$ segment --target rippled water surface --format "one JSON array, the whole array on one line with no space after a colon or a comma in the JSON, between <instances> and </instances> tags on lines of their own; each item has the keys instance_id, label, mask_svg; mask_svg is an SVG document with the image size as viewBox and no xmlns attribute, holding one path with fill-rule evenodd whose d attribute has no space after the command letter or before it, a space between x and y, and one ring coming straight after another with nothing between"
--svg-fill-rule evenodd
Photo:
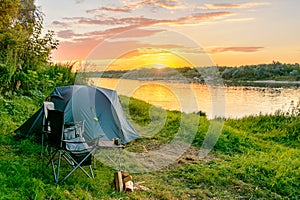
<instances>
[{"instance_id":1,"label":"rippled water surface","mask_svg":"<svg viewBox=\"0 0 300 200\"><path fill-rule=\"evenodd\" d=\"M229 86L216 87L199 84L182 83L174 82L152 81L145 81L122 79L104 79L97 80L97 85L101 87L117 90L118 94L136 98L166 109L173 110L179 110L188 113L197 112L200 110L205 112L209 118L212 118L218 116L229 118L240 118L249 115L256 115L260 114L273 113L278 109L287 111L290 107L292 103L297 104L300 99L300 88L294 87L278 87L274 88L266 87L257 87L239 86L235 87Z\"/></svg>"}]
</instances>

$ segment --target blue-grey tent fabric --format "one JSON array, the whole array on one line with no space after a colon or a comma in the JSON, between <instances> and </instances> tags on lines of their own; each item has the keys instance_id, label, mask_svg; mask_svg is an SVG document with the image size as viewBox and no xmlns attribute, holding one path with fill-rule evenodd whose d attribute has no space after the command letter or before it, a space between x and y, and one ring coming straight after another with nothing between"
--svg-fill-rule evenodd
<instances>
[{"instance_id":1,"label":"blue-grey tent fabric","mask_svg":"<svg viewBox=\"0 0 300 200\"><path fill-rule=\"evenodd\" d=\"M103 134L102 140L111 140L114 138L120 138L123 144L125 144L140 137L140 136L128 121L123 111L118 97L116 91L98 87L79 85L73 85L69 86L58 87L50 94L51 100L54 104L56 109L65 112L65 122L81 121L85 120L84 127L85 130L84 135L85 139L90 140L94 139ZM15 132L18 134L25 136L29 136L35 134L40 134L42 130L42 115L43 111L41 108L19 128Z\"/></svg>"}]
</instances>

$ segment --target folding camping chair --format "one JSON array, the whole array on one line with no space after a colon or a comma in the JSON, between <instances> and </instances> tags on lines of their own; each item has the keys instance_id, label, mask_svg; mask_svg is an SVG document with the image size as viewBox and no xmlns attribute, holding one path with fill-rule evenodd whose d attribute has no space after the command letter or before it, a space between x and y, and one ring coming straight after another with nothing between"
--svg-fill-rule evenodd
<instances>
[{"instance_id":1,"label":"folding camping chair","mask_svg":"<svg viewBox=\"0 0 300 200\"><path fill-rule=\"evenodd\" d=\"M51 163L53 173L55 182L58 183L59 179L62 157L66 162L74 168L60 181L64 181L77 169L79 169L90 178L94 178L94 176L91 164L93 153L96 149L95 145L90 146L85 140L83 136L84 128L84 121L64 124L64 112L56 110L48 110L48 114L47 123L50 127L50 130L48 134L48 141L50 146L55 148L55 151L49 153L50 158L49 162L47 166ZM84 169L83 166L88 166L90 172Z\"/></svg>"}]
</instances>

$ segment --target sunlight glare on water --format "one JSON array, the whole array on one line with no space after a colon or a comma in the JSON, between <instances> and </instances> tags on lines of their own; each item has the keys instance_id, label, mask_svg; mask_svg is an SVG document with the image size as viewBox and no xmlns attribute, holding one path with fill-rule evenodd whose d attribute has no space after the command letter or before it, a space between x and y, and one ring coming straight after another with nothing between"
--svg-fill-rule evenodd
<instances>
[{"instance_id":1,"label":"sunlight glare on water","mask_svg":"<svg viewBox=\"0 0 300 200\"><path fill-rule=\"evenodd\" d=\"M140 99L141 99L146 102L162 108L171 108L174 110L181 110L181 107L179 102L176 96L166 87L160 84L150 83L152 84L147 84L143 85L136 90L135 90L133 94L133 98Z\"/></svg>"},{"instance_id":2,"label":"sunlight glare on water","mask_svg":"<svg viewBox=\"0 0 300 200\"><path fill-rule=\"evenodd\" d=\"M271 114L278 110L282 110L287 111L290 107L292 101L296 105L300 99L299 88L274 88L252 87L239 86L237 87L224 87L225 91L225 96L220 97L217 88L213 88L206 85L198 84L191 84L175 82L151 81L130 80L126 79L119 84L120 79L108 79L102 78L98 85L98 86L116 90L121 95L137 98L151 104L170 110L177 110L188 113L198 112L200 110L206 113L208 118L212 118L222 116L222 108L218 108L218 104L222 105L222 101L225 99L226 118L239 118L250 115ZM195 105L189 101L194 94L198 105Z\"/></svg>"}]
</instances>

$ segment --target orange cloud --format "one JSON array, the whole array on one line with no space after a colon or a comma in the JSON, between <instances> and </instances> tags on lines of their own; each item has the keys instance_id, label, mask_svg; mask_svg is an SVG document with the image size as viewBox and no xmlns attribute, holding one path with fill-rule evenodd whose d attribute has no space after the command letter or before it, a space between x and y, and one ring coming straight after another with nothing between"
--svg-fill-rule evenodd
<instances>
[{"instance_id":1,"label":"orange cloud","mask_svg":"<svg viewBox=\"0 0 300 200\"><path fill-rule=\"evenodd\" d=\"M163 21L161 20L157 20L149 18L141 17L126 17L122 18L118 18L102 19L100 19L82 18L75 21L75 24L79 24L104 25L115 25L113 26L119 25L130 24L128 25L139 24L154 24L158 22L156 21Z\"/></svg>"},{"instance_id":2,"label":"orange cloud","mask_svg":"<svg viewBox=\"0 0 300 200\"><path fill-rule=\"evenodd\" d=\"M207 51L212 54L218 53L229 52L244 52L246 53L251 52L255 52L259 51L265 47L217 47L219 48L214 48L210 50Z\"/></svg>"},{"instance_id":3,"label":"orange cloud","mask_svg":"<svg viewBox=\"0 0 300 200\"><path fill-rule=\"evenodd\" d=\"M191 24L197 24L204 20L208 20L224 16L232 15L232 12L209 12L205 13L198 13L190 15L176 19L154 19L142 17L136 17L114 18L113 17L106 19L95 19L83 17L65 18L63 19L70 21L75 21L73 22L68 22L80 25L108 25L113 28L106 29L102 31L94 31L83 33L76 33L72 30L66 30L58 31L57 34L58 37L64 39L72 40L80 38L87 38L87 37L100 39L109 38L119 33L134 29L141 27L147 27L156 25L161 24L182 25ZM147 31L143 30L136 33L130 37L139 37L157 33L157 30ZM55 21L55 24L62 24L66 22L61 22ZM141 33L143 35L137 35Z\"/></svg>"},{"instance_id":4,"label":"orange cloud","mask_svg":"<svg viewBox=\"0 0 300 200\"><path fill-rule=\"evenodd\" d=\"M114 12L131 12L132 9L130 7L126 6L117 8L109 7L102 7L94 9L90 9L85 12L89 13L95 13L99 11L103 11Z\"/></svg>"},{"instance_id":5,"label":"orange cloud","mask_svg":"<svg viewBox=\"0 0 300 200\"><path fill-rule=\"evenodd\" d=\"M176 9L177 7L181 7L180 4L180 2L175 0L158 0L154 1L146 1L144 2L149 2L149 5L151 5L164 8L169 9Z\"/></svg>"},{"instance_id":6,"label":"orange cloud","mask_svg":"<svg viewBox=\"0 0 300 200\"><path fill-rule=\"evenodd\" d=\"M212 4L206 4L203 6L198 8L203 9L234 9L247 8L259 6L267 5L271 4L268 2L248 2L244 3L228 3Z\"/></svg>"},{"instance_id":7,"label":"orange cloud","mask_svg":"<svg viewBox=\"0 0 300 200\"><path fill-rule=\"evenodd\" d=\"M126 27L121 27L113 28L102 31L93 31L80 34L76 33L72 30L67 30L59 31L57 32L57 36L64 39L70 39L74 41L78 41L82 39L91 39L96 38L100 39L109 38L116 34L132 29L138 26L124 26ZM139 37L137 34L136 37Z\"/></svg>"},{"instance_id":8,"label":"orange cloud","mask_svg":"<svg viewBox=\"0 0 300 200\"><path fill-rule=\"evenodd\" d=\"M158 8L171 9L177 9L182 7L182 2L181 2L177 0L154 0L148 1L150 0L144 0L146 1L136 2L132 2L127 4L120 7L101 7L94 9L90 9L85 12L90 13L95 13L104 11L108 12L121 13L126 13L131 12L139 8L146 7Z\"/></svg>"},{"instance_id":9,"label":"orange cloud","mask_svg":"<svg viewBox=\"0 0 300 200\"><path fill-rule=\"evenodd\" d=\"M155 29L151 30L147 29L142 29L138 28L140 29L136 29L134 32L130 31L127 33L125 33L118 37L127 38L132 38L145 37L149 36L162 32L166 31L162 29Z\"/></svg>"},{"instance_id":10,"label":"orange cloud","mask_svg":"<svg viewBox=\"0 0 300 200\"><path fill-rule=\"evenodd\" d=\"M200 13L192 15L190 15L183 17L178 20L178 22L184 23L188 23L192 21L194 21L195 23L195 21L199 23L199 20L208 20L224 16L233 15L233 13L231 12L210 12L206 13Z\"/></svg>"},{"instance_id":11,"label":"orange cloud","mask_svg":"<svg viewBox=\"0 0 300 200\"><path fill-rule=\"evenodd\" d=\"M149 26L164 23L175 24L179 24L200 23L201 20L208 20L224 16L232 15L234 13L230 12L207 12L205 13L197 13L175 19L157 19L142 17L132 17L116 18L112 17L107 19L96 19L80 17L68 18L63 18L66 20L73 20L74 25L75 24L90 25L109 25L113 26L122 25L132 26L134 25L142 27L145 26ZM64 22L61 22L55 21L56 24L61 24Z\"/></svg>"}]
</instances>

